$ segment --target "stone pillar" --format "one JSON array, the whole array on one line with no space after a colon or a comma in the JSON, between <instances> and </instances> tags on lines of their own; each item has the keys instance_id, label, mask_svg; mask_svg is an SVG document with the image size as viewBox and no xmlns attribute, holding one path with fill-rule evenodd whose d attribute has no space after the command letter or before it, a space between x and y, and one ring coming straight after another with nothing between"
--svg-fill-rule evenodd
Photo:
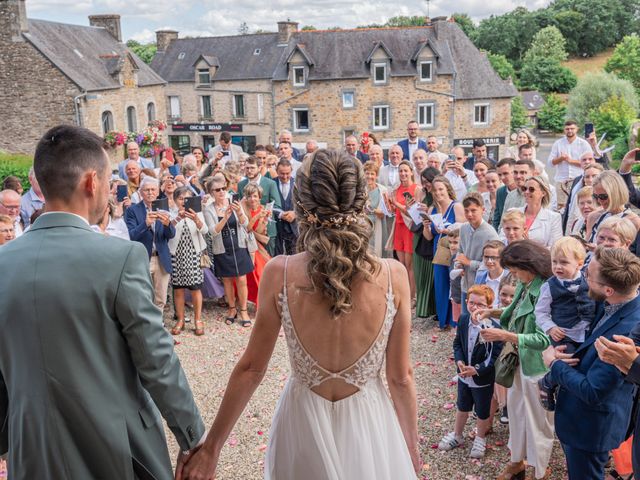
<instances>
[{"instance_id":1,"label":"stone pillar","mask_svg":"<svg viewBox=\"0 0 640 480\"><path fill-rule=\"evenodd\" d=\"M20 42L24 41L22 33L27 32L28 28L25 3L25 0L0 0L0 36L8 35L12 42Z\"/></svg>"},{"instance_id":2,"label":"stone pillar","mask_svg":"<svg viewBox=\"0 0 640 480\"><path fill-rule=\"evenodd\" d=\"M164 52L172 41L178 39L178 32L174 30L157 30L156 33L156 43L158 52Z\"/></svg>"},{"instance_id":3,"label":"stone pillar","mask_svg":"<svg viewBox=\"0 0 640 480\"><path fill-rule=\"evenodd\" d=\"M114 14L105 14L103 15L90 15L89 18L90 25L94 27L100 27L104 28L120 43L122 43L122 39L120 19L120 15Z\"/></svg>"},{"instance_id":4,"label":"stone pillar","mask_svg":"<svg viewBox=\"0 0 640 480\"><path fill-rule=\"evenodd\" d=\"M283 21L277 22L278 28L278 44L287 44L290 38L293 33L297 32L298 28L298 23L289 21Z\"/></svg>"}]
</instances>

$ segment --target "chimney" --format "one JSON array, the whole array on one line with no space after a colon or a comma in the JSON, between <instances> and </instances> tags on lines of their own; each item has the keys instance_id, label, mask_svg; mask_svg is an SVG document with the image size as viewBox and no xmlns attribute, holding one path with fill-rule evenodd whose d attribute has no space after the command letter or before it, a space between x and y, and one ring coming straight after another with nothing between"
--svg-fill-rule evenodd
<instances>
[{"instance_id":1,"label":"chimney","mask_svg":"<svg viewBox=\"0 0 640 480\"><path fill-rule=\"evenodd\" d=\"M25 0L0 0L0 18L8 19L8 31L12 42L21 42L24 40L21 34L28 31L27 18L26 13ZM6 25L4 21L2 25Z\"/></svg>"},{"instance_id":2,"label":"chimney","mask_svg":"<svg viewBox=\"0 0 640 480\"><path fill-rule=\"evenodd\" d=\"M282 22L277 22L278 26L278 45L287 44L292 34L298 31L298 23L289 21L280 21Z\"/></svg>"},{"instance_id":3,"label":"chimney","mask_svg":"<svg viewBox=\"0 0 640 480\"><path fill-rule=\"evenodd\" d=\"M156 43L158 52L164 52L172 41L178 39L178 32L174 30L157 30L156 33Z\"/></svg>"},{"instance_id":4,"label":"chimney","mask_svg":"<svg viewBox=\"0 0 640 480\"><path fill-rule=\"evenodd\" d=\"M122 38L120 22L120 15L114 14L105 14L103 15L90 15L89 18L90 25L94 27L100 27L104 28L120 43L122 43Z\"/></svg>"}]
</instances>

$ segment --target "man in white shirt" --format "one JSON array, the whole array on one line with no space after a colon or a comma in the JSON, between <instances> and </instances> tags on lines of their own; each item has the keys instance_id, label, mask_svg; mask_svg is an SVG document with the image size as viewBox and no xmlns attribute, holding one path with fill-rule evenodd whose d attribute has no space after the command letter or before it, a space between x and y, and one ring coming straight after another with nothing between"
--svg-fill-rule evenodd
<instances>
[{"instance_id":1,"label":"man in white shirt","mask_svg":"<svg viewBox=\"0 0 640 480\"><path fill-rule=\"evenodd\" d=\"M461 201L468 192L468 188L477 183L477 179L472 171L464 168L463 166L466 158L463 149L460 147L454 147L450 152L455 156L456 160L447 159L443 167L444 171L444 175L450 182L456 194L456 200Z\"/></svg>"},{"instance_id":2,"label":"man in white shirt","mask_svg":"<svg viewBox=\"0 0 640 480\"><path fill-rule=\"evenodd\" d=\"M22 235L24 228L20 214L21 202L21 196L14 190L7 189L0 192L0 214L6 215L12 218L14 223L14 232L16 238Z\"/></svg>"},{"instance_id":3,"label":"man in white shirt","mask_svg":"<svg viewBox=\"0 0 640 480\"><path fill-rule=\"evenodd\" d=\"M217 160L221 166L224 166L228 160L240 161L243 152L242 148L231 143L231 136L229 132L221 132L219 139L219 144L209 150L209 158Z\"/></svg>"},{"instance_id":4,"label":"man in white shirt","mask_svg":"<svg viewBox=\"0 0 640 480\"><path fill-rule=\"evenodd\" d=\"M439 159L441 164L447 159L447 155L444 153L438 150L439 143L437 137L431 135L427 137L426 146L427 144L427 151L428 157L435 153Z\"/></svg>"},{"instance_id":5,"label":"man in white shirt","mask_svg":"<svg viewBox=\"0 0 640 480\"><path fill-rule=\"evenodd\" d=\"M388 154L389 158L389 164L381 167L378 179L378 183L386 187L393 188L398 185L400 181L399 178L398 167L403 158L403 152L401 147L396 144L391 147Z\"/></svg>"},{"instance_id":6,"label":"man in white shirt","mask_svg":"<svg viewBox=\"0 0 640 480\"><path fill-rule=\"evenodd\" d=\"M295 178L295 174L302 163L293 157L293 148L290 142L286 141L281 141L278 146L278 156L279 160L286 160L290 162L292 170L291 176Z\"/></svg>"},{"instance_id":7,"label":"man in white shirt","mask_svg":"<svg viewBox=\"0 0 640 480\"><path fill-rule=\"evenodd\" d=\"M566 120L564 128L565 136L559 139L553 144L548 160L548 165L556 167L555 176L559 210L565 206L570 190L574 178L582 174L582 170L580 166L580 159L583 154L592 150L590 144L585 140L577 136L578 127L575 120Z\"/></svg>"}]
</instances>

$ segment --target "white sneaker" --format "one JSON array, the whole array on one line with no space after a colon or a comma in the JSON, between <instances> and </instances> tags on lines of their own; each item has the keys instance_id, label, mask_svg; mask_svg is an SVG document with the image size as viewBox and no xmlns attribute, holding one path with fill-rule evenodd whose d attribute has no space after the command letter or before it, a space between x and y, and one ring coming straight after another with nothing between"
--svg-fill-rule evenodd
<instances>
[{"instance_id":1,"label":"white sneaker","mask_svg":"<svg viewBox=\"0 0 640 480\"><path fill-rule=\"evenodd\" d=\"M476 436L473 443L470 454L471 458L479 459L484 457L486 449L486 440L482 438Z\"/></svg>"},{"instance_id":2,"label":"white sneaker","mask_svg":"<svg viewBox=\"0 0 640 480\"><path fill-rule=\"evenodd\" d=\"M438 446L438 450L448 451L459 447L463 445L464 441L463 437L456 437L455 432L450 432L444 436L440 442Z\"/></svg>"}]
</instances>

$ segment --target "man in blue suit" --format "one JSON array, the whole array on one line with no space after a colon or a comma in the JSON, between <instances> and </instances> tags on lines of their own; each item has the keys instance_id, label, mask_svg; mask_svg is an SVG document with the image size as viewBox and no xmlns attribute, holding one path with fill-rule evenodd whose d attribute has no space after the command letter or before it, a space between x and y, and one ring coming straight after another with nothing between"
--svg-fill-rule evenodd
<instances>
[{"instance_id":1,"label":"man in blue suit","mask_svg":"<svg viewBox=\"0 0 640 480\"><path fill-rule=\"evenodd\" d=\"M402 148L403 154L403 159L411 161L413 153L418 149L428 150L426 142L418 137L419 133L419 125L417 121L411 120L407 125L407 130L408 138L405 139L398 142L398 145Z\"/></svg>"},{"instance_id":2,"label":"man in blue suit","mask_svg":"<svg viewBox=\"0 0 640 480\"><path fill-rule=\"evenodd\" d=\"M291 255L296 253L295 248L298 236L298 227L296 217L294 210L292 168L291 162L281 158L276 168L277 173L276 184L282 210L274 210L274 216L276 220L276 227L277 231L275 251L276 255L284 254Z\"/></svg>"},{"instance_id":3,"label":"man in blue suit","mask_svg":"<svg viewBox=\"0 0 640 480\"><path fill-rule=\"evenodd\" d=\"M556 432L565 453L570 480L601 480L604 476L604 470L609 451L618 447L625 437L630 418L633 399L634 385L625 381L623 373L613 365L604 362L599 358L595 343L600 336L610 340L614 335L629 335L631 331L640 321L640 299L637 292L640 282L640 260L627 250L619 248L605 249L600 247L595 252L586 272L590 296L596 300L604 302L604 308L596 315L588 336L585 341L572 356L550 347L543 354L544 363L550 368L553 379L560 386L557 397L555 419Z\"/></svg>"},{"instance_id":4,"label":"man in blue suit","mask_svg":"<svg viewBox=\"0 0 640 480\"><path fill-rule=\"evenodd\" d=\"M167 291L172 270L171 256L168 245L168 241L175 236L175 226L171 223L168 211L152 211L152 203L159 196L159 188L157 180L151 177L145 177L141 183L139 191L143 200L127 209L125 219L131 240L140 242L146 247L150 260L150 270L154 291L154 302L162 311L166 303Z\"/></svg>"}]
</instances>

